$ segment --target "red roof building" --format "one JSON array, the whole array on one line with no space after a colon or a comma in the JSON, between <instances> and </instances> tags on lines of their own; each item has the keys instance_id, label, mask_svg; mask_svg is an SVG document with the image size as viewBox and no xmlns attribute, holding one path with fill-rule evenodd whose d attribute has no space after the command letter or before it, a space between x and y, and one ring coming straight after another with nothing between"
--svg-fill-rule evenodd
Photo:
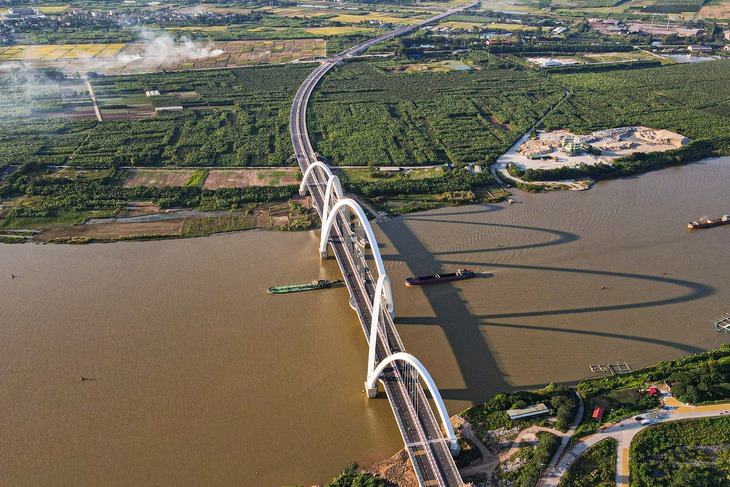
<instances>
[{"instance_id":1,"label":"red roof building","mask_svg":"<svg viewBox=\"0 0 730 487\"><path fill-rule=\"evenodd\" d=\"M592 417L592 418L597 419L599 422L603 420L602 419L604 414L604 408L600 407L596 407L593 412Z\"/></svg>"}]
</instances>

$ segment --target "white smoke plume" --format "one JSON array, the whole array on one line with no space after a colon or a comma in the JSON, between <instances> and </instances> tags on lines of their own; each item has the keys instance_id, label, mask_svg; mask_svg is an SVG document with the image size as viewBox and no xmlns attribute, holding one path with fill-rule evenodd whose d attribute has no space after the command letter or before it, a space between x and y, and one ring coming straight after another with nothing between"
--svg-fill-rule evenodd
<instances>
[{"instance_id":1,"label":"white smoke plume","mask_svg":"<svg viewBox=\"0 0 730 487\"><path fill-rule=\"evenodd\" d=\"M141 51L135 55L127 55L131 58L127 60L144 59L160 65L175 65L188 60L198 60L218 56L226 52L221 49L214 49L214 44L210 42L206 43L195 42L187 38L183 37L178 41L173 36L166 32L161 33L147 30L142 30L140 34L145 44Z\"/></svg>"}]
</instances>

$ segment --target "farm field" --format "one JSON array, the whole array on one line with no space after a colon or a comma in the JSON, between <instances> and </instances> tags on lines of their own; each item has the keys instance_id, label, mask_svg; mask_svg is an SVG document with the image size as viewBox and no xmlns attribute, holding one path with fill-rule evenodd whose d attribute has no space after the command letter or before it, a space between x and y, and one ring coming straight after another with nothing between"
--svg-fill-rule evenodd
<instances>
[{"instance_id":1,"label":"farm field","mask_svg":"<svg viewBox=\"0 0 730 487\"><path fill-rule=\"evenodd\" d=\"M4 48L0 48L0 63L26 63L36 67L54 67L67 74L94 72L105 75L118 75L152 73L168 70L193 70L250 66L257 64L272 64L285 63L299 59L308 59L325 56L325 40L321 38L307 39L269 40L253 40L201 43L185 42L170 45L164 54L153 44L138 42L126 44L78 44L56 45L22 45Z\"/></svg>"},{"instance_id":2,"label":"farm field","mask_svg":"<svg viewBox=\"0 0 730 487\"><path fill-rule=\"evenodd\" d=\"M730 19L730 1L726 0L711 0L703 4L696 16L697 18L710 19L715 19L719 20L722 19L726 20Z\"/></svg>"},{"instance_id":3,"label":"farm field","mask_svg":"<svg viewBox=\"0 0 730 487\"><path fill-rule=\"evenodd\" d=\"M513 32L514 31L532 31L537 29L537 27L518 24L506 23L484 22L445 21L436 25L437 29L445 28L458 29L471 29L475 26L482 28L486 28Z\"/></svg>"},{"instance_id":4,"label":"farm field","mask_svg":"<svg viewBox=\"0 0 730 487\"><path fill-rule=\"evenodd\" d=\"M427 62L425 72L419 67L387 62L369 63L360 62L343 66L325 77L314 94L309 111L311 122L310 134L315 141L316 150L338 165L394 165L403 166L492 162L517 141L542 113L563 96L563 91L545 78L527 70L491 69L489 64L476 69L453 71L439 62L434 70L448 72L428 72L431 64Z\"/></svg>"},{"instance_id":5,"label":"farm field","mask_svg":"<svg viewBox=\"0 0 730 487\"><path fill-rule=\"evenodd\" d=\"M651 61L661 59L661 63L668 64L676 63L671 59L653 55L651 53L635 50L637 51L624 52L602 53L577 53L565 56L555 55L551 55L550 58L558 60L572 60L576 61L580 64L598 64L624 62Z\"/></svg>"},{"instance_id":6,"label":"farm field","mask_svg":"<svg viewBox=\"0 0 730 487\"><path fill-rule=\"evenodd\" d=\"M274 170L248 169L238 170L214 169L209 171L208 176L203 185L203 189L211 189L254 186L274 186L298 184L298 180L299 170L295 168L278 168Z\"/></svg>"},{"instance_id":7,"label":"farm field","mask_svg":"<svg viewBox=\"0 0 730 487\"><path fill-rule=\"evenodd\" d=\"M10 84L0 82L0 101L17 108L12 118L0 120L0 165L27 162L61 165L70 164L87 167L180 165L185 167L202 166L283 166L292 153L288 124L289 109L296 89L312 69L310 65L288 64L278 66L123 76L109 76L92 79L92 84L105 118L100 124L93 120L65 120L61 118L42 118L54 113L63 118L76 118L74 98L63 98L55 84L39 85L48 87L43 98L36 98L29 104L25 98L25 92ZM156 106L182 105L184 111L151 116ZM162 95L147 98L144 91L158 89Z\"/></svg>"},{"instance_id":8,"label":"farm field","mask_svg":"<svg viewBox=\"0 0 730 487\"><path fill-rule=\"evenodd\" d=\"M125 169L122 184L123 187L147 186L150 187L175 186L183 186L188 181L195 171L191 169Z\"/></svg>"},{"instance_id":9,"label":"farm field","mask_svg":"<svg viewBox=\"0 0 730 487\"><path fill-rule=\"evenodd\" d=\"M672 64L654 68L596 73L553 75L553 79L571 92L571 96L544 119L545 130L562 129L579 134L616 127L632 125L641 125L657 129L666 129L686 136L693 140L706 139L720 142L725 139L725 150L730 150L730 106L727 99L722 95L730 73L730 61L715 61L706 63L682 64Z\"/></svg>"},{"instance_id":10,"label":"farm field","mask_svg":"<svg viewBox=\"0 0 730 487\"><path fill-rule=\"evenodd\" d=\"M201 43L189 51L177 51L172 55L161 56L151 51L146 43L130 43L114 58L98 70L99 74L114 75L153 73L165 70L187 70L210 69L228 67L241 67L256 64L273 64L289 62L296 59L322 57L325 53L325 39L292 39L290 40L255 40Z\"/></svg>"},{"instance_id":11,"label":"farm field","mask_svg":"<svg viewBox=\"0 0 730 487\"><path fill-rule=\"evenodd\" d=\"M481 2L478 8L474 9L475 12L484 11L497 11L520 12L530 13L539 11L539 7L537 4L524 0L487 0L482 2Z\"/></svg>"},{"instance_id":12,"label":"farm field","mask_svg":"<svg viewBox=\"0 0 730 487\"><path fill-rule=\"evenodd\" d=\"M369 34L377 30L373 27L355 26L331 26L329 27L315 27L302 29L305 31L313 35L325 37L343 35Z\"/></svg>"},{"instance_id":13,"label":"farm field","mask_svg":"<svg viewBox=\"0 0 730 487\"><path fill-rule=\"evenodd\" d=\"M420 19L428 16L430 12L420 12L407 11L400 15L394 15L390 13L360 10L354 13L340 9L332 9L310 8L300 6L296 7L264 7L263 10L271 12L278 16L288 17L321 18L332 21L352 24L373 21L377 21L385 23L391 23L408 24L417 22Z\"/></svg>"}]
</instances>

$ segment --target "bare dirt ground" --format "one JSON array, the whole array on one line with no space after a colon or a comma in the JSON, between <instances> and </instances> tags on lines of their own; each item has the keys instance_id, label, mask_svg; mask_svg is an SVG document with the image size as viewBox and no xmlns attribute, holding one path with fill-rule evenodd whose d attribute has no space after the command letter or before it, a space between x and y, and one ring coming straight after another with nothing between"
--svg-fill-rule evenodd
<instances>
[{"instance_id":1,"label":"bare dirt ground","mask_svg":"<svg viewBox=\"0 0 730 487\"><path fill-rule=\"evenodd\" d=\"M497 125L502 129L506 131L512 130L510 129L512 128L508 125L503 123L499 120L493 115L489 115L487 118L493 123Z\"/></svg>"},{"instance_id":2,"label":"bare dirt ground","mask_svg":"<svg viewBox=\"0 0 730 487\"><path fill-rule=\"evenodd\" d=\"M599 131L586 135L576 135L566 131L539 132L536 138L522 141L500 158L498 162L511 162L523 169L547 169L571 165L607 163L616 158L626 156L635 152L654 152L675 149L688 142L687 137L665 130L656 130L639 126L634 127L623 127ZM601 150L601 155L594 155L582 150L577 154L571 156L565 148L566 143L573 142L580 144L585 143ZM530 160L529 156L538 154L546 155L545 159Z\"/></svg>"},{"instance_id":3,"label":"bare dirt ground","mask_svg":"<svg viewBox=\"0 0 730 487\"><path fill-rule=\"evenodd\" d=\"M366 472L375 475L395 484L399 487L411 487L419 484L409 458L405 450L401 450L390 458L374 464L363 470Z\"/></svg>"},{"instance_id":4,"label":"bare dirt ground","mask_svg":"<svg viewBox=\"0 0 730 487\"><path fill-rule=\"evenodd\" d=\"M151 222L133 223L105 223L85 225L74 225L50 227L42 232L36 237L36 241L48 241L55 238L88 238L104 240L109 239L118 239L124 236L148 236L170 237L179 236L181 231L184 218Z\"/></svg>"},{"instance_id":5,"label":"bare dirt ground","mask_svg":"<svg viewBox=\"0 0 730 487\"><path fill-rule=\"evenodd\" d=\"M499 485L496 476L496 470L499 464L500 459L496 454L486 447L473 430L472 425L461 416L457 415L451 418L452 424L459 433L459 436L468 440L475 445L482 455L482 458L459 470L462 477L478 478L483 480L488 485Z\"/></svg>"},{"instance_id":6,"label":"bare dirt ground","mask_svg":"<svg viewBox=\"0 0 730 487\"><path fill-rule=\"evenodd\" d=\"M151 202L131 202L117 214L117 218L126 218L142 216L160 213L161 209L156 205Z\"/></svg>"},{"instance_id":7,"label":"bare dirt ground","mask_svg":"<svg viewBox=\"0 0 730 487\"><path fill-rule=\"evenodd\" d=\"M126 108L122 109L108 109L103 106L100 107L104 120L131 120L150 117L156 114L152 105L130 105ZM91 116L95 117L93 110Z\"/></svg>"},{"instance_id":8,"label":"bare dirt ground","mask_svg":"<svg viewBox=\"0 0 730 487\"><path fill-rule=\"evenodd\" d=\"M726 19L730 18L730 3L725 2L723 3L714 4L710 5L706 5L702 7L696 16L696 18L705 18L722 19Z\"/></svg>"},{"instance_id":9,"label":"bare dirt ground","mask_svg":"<svg viewBox=\"0 0 730 487\"><path fill-rule=\"evenodd\" d=\"M117 222L69 225L52 225L42 230L34 241L54 241L54 239L69 239L122 240L128 237L180 237L185 219L198 217L187 217L162 220L135 222ZM269 229L273 227L282 227L290 223L292 219L306 215L306 212L299 214L292 213L287 202L278 204L260 206L253 209L254 220L257 228ZM157 214L164 212L151 202L131 202L117 214L117 218L126 218ZM310 221L314 217L310 197L292 197L293 202L300 205L309 212Z\"/></svg>"},{"instance_id":10,"label":"bare dirt ground","mask_svg":"<svg viewBox=\"0 0 730 487\"><path fill-rule=\"evenodd\" d=\"M209 171L208 177L203 185L204 189L215 189L227 187L270 186L280 186L293 184L297 184L297 168L278 168L274 170L268 169L247 169L213 170Z\"/></svg>"},{"instance_id":11,"label":"bare dirt ground","mask_svg":"<svg viewBox=\"0 0 730 487\"><path fill-rule=\"evenodd\" d=\"M183 186L188 179L192 176L195 170L165 169L127 169L128 175L122 184L123 187L146 186L153 186L157 187L166 186Z\"/></svg>"}]
</instances>

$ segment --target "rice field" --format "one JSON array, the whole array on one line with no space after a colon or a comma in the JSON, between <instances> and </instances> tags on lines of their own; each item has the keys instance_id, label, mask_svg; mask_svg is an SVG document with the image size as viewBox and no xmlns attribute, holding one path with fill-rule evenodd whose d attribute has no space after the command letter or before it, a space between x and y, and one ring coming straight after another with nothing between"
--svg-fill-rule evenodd
<instances>
[{"instance_id":1,"label":"rice field","mask_svg":"<svg viewBox=\"0 0 730 487\"><path fill-rule=\"evenodd\" d=\"M57 14L63 12L68 9L71 5L48 5L44 6L37 6L39 11L45 14Z\"/></svg>"},{"instance_id":2,"label":"rice field","mask_svg":"<svg viewBox=\"0 0 730 487\"><path fill-rule=\"evenodd\" d=\"M304 28L305 31L314 35L326 37L338 35L349 35L358 33L368 33L372 32L376 29L373 27L345 26L336 26L332 27L324 27Z\"/></svg>"},{"instance_id":3,"label":"rice field","mask_svg":"<svg viewBox=\"0 0 730 487\"><path fill-rule=\"evenodd\" d=\"M536 26L528 26L520 24L504 23L494 23L488 22L484 23L455 21L449 21L440 23L435 27L442 28L446 27L454 29L470 29L476 26L482 28L486 28L498 30L513 31L521 30L526 31L536 30Z\"/></svg>"},{"instance_id":4,"label":"rice field","mask_svg":"<svg viewBox=\"0 0 730 487\"><path fill-rule=\"evenodd\" d=\"M169 27L165 30L176 31L185 31L216 32L223 32L229 27L224 25L217 25L213 26L189 26Z\"/></svg>"},{"instance_id":5,"label":"rice field","mask_svg":"<svg viewBox=\"0 0 730 487\"><path fill-rule=\"evenodd\" d=\"M174 52L162 54L153 50L147 43L139 42L122 44L22 45L0 48L0 63L29 63L38 67L55 67L68 75L93 71L107 75L117 75L151 73L167 70L191 70L230 67L240 67L259 64L273 64L290 62L294 60L315 58L324 56L326 43L321 37L312 39L258 40L198 43L192 51L185 45L175 46ZM361 31L365 29L345 27L345 32ZM314 35L335 35L333 34L318 34L314 31Z\"/></svg>"},{"instance_id":6,"label":"rice field","mask_svg":"<svg viewBox=\"0 0 730 487\"><path fill-rule=\"evenodd\" d=\"M386 23L401 24L412 24L426 17L423 15L415 15L407 17L399 17L377 12L372 12L364 15L340 14L328 20L346 23L354 23L367 22L372 20Z\"/></svg>"},{"instance_id":7,"label":"rice field","mask_svg":"<svg viewBox=\"0 0 730 487\"><path fill-rule=\"evenodd\" d=\"M156 53L148 51L146 43L130 43L116 56L98 70L98 74L111 75L118 75L152 73L167 70L193 70L232 67L241 67L260 64L274 64L290 62L294 60L321 57L325 55L325 40L321 38L314 39L255 40L200 43L195 56L188 56L188 50L182 48L173 55L160 56Z\"/></svg>"},{"instance_id":8,"label":"rice field","mask_svg":"<svg viewBox=\"0 0 730 487\"><path fill-rule=\"evenodd\" d=\"M405 16L396 16L391 14L378 12L360 11L357 13L345 13L340 9L324 9L303 7L267 7L263 9L271 12L278 16L289 17L297 17L316 18L320 16L326 17L328 20L352 24L371 21L372 20L388 23L411 24L429 15L429 13L420 12L416 13L408 11L404 12Z\"/></svg>"},{"instance_id":9,"label":"rice field","mask_svg":"<svg viewBox=\"0 0 730 487\"><path fill-rule=\"evenodd\" d=\"M74 59L86 59L98 57L110 57L114 55L124 48L125 44L67 44L63 45L20 45L4 48L0 48L0 60L5 61L58 61Z\"/></svg>"}]
</instances>

